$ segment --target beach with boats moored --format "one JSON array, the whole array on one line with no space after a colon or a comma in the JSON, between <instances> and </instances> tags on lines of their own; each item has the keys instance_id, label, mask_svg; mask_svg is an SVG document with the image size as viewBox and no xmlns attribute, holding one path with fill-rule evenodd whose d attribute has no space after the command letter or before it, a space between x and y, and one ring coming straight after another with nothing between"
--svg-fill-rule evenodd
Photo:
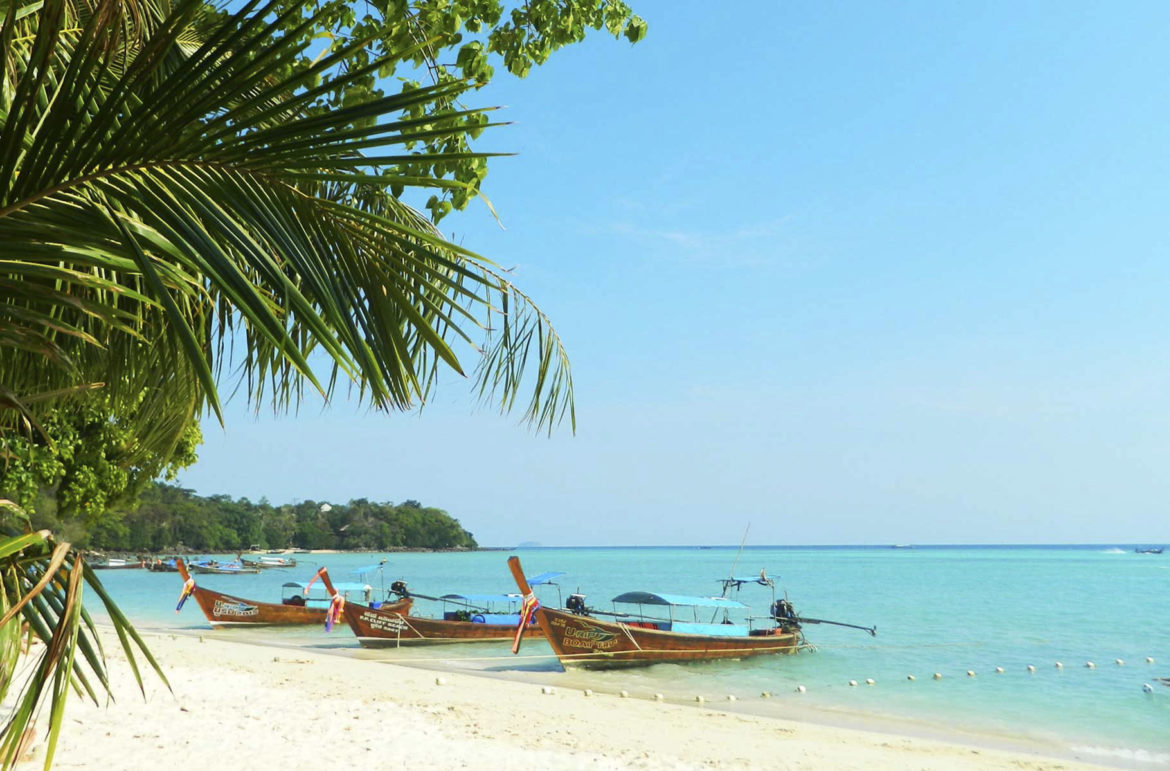
<instances>
[{"instance_id":1,"label":"beach with boats moored","mask_svg":"<svg viewBox=\"0 0 1170 771\"><path fill-rule=\"evenodd\" d=\"M1169 764L1170 687L1160 685L1170 663L1170 631L1157 621L1170 613L1163 591L1170 563L1131 548L1087 547L777 547L525 549L517 552L527 577L553 574L532 592L551 611L579 595L594 622L664 625L662 613L685 629L711 631L710 625L779 628L772 604L783 598L795 618L826 619L876 627L876 635L830 624L801 624L799 643L772 655L601 668L565 666L533 624L514 655L512 634L463 645L419 644L388 638L364 645L343 617L408 593L414 600L402 619L455 620L474 627L478 601L501 600L492 621L520 612L522 599L501 551L389 555L372 563L369 554L299 555L297 566L253 574L192 576L200 586L250 601L279 602L285 584L308 585L322 568L348 591L330 632L319 623L275 626L241 624L216 630L190 599L176 615L181 576L129 570L103 572L102 581L141 631L173 680L174 698L151 685L148 704L176 703L210 720L208 701L230 700L218 718L229 733L267 699L284 699L292 724L320 708L315 693L325 687L359 746L390 713L421 726L413 744L433 735L444 750L415 757L421 767L483 763L484 753L505 752L514 768L599 763L604 767L841 767L862 764L893 768L916 757L919 767L1068 767L1072 762L1131 768L1157 768ZM773 583L742 586L736 608L702 607L684 621L679 607L634 608L642 622L613 599L624 595L719 598L727 575L749 579L762 573ZM245 692L188 698L181 690L246 675L261 682ZM137 694L122 693L117 702L124 727L142 707ZM164 730L154 720L123 730L88 715L83 722L111 732ZM65 738L57 765L69 768L68 742L96 740L81 729ZM197 735L184 732L182 744L189 752L201 745ZM1105 605L1084 599L1093 593L1113 598Z\"/></svg>"}]
</instances>

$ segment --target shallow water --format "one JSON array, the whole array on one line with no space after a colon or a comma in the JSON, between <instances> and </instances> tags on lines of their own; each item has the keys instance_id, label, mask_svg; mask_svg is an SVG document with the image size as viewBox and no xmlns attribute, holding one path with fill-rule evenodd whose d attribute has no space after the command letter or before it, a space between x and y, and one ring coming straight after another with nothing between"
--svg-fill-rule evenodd
<instances>
[{"instance_id":1,"label":"shallow water","mask_svg":"<svg viewBox=\"0 0 1170 771\"><path fill-rule=\"evenodd\" d=\"M892 720L913 733L1021 738L1060 748L1088 759L1140 767L1170 765L1170 689L1153 681L1170 675L1170 556L1134 554L1132 548L1088 547L746 548L738 557L736 575L754 575L763 567L804 616L877 626L879 635L824 625L807 625L804 632L816 651L735 661L656 666L623 671L563 673L543 641L527 641L517 658L501 643L362 651L347 629L220 630L216 634L281 645L327 647L340 654L538 680L571 687L692 701L698 696L751 712L791 716L815 712L818 720L855 725L856 718ZM712 596L737 559L737 547L530 549L519 550L527 574L561 570L560 593L582 590L591 606L610 610L609 598L624 591L639 589ZM506 552L388 554L386 567L365 576L375 587L403 577L414 591L435 595L451 592L515 592L505 564ZM181 582L177 575L133 570L98 574L130 618L144 627L196 630L209 628L194 601L176 616L174 608ZM336 579L357 580L349 571L379 561L384 554L298 555L298 567L253 575L196 577L202 585L256 600L278 601L284 581L307 581L322 563ZM772 597L766 588L752 586L739 597L758 615L766 613ZM557 602L557 589L538 590L546 604ZM420 601L416 611L429 616L439 608ZM1142 692L1146 682L1154 683L1154 694Z\"/></svg>"}]
</instances>

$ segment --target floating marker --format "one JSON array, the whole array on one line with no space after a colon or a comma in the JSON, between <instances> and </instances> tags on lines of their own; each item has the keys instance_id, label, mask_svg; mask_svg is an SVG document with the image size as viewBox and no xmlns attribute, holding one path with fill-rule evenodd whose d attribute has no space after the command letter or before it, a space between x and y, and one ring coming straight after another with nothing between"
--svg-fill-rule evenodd
<instances>
[{"instance_id":1,"label":"floating marker","mask_svg":"<svg viewBox=\"0 0 1170 771\"><path fill-rule=\"evenodd\" d=\"M1064 667L1063 666L1062 662L1058 661L1056 662L1055 663L1055 668L1057 669L1061 669Z\"/></svg>"},{"instance_id":2,"label":"floating marker","mask_svg":"<svg viewBox=\"0 0 1170 771\"><path fill-rule=\"evenodd\" d=\"M866 684L871 686L875 685L875 680L872 678L867 678L865 682L866 682Z\"/></svg>"},{"instance_id":3,"label":"floating marker","mask_svg":"<svg viewBox=\"0 0 1170 771\"><path fill-rule=\"evenodd\" d=\"M1124 666L1125 663L1123 659L1119 658L1115 660L1116 665L1119 666Z\"/></svg>"},{"instance_id":4,"label":"floating marker","mask_svg":"<svg viewBox=\"0 0 1170 771\"><path fill-rule=\"evenodd\" d=\"M1087 661L1084 666L1089 669L1094 669L1095 667L1095 663L1091 661Z\"/></svg>"},{"instance_id":5,"label":"floating marker","mask_svg":"<svg viewBox=\"0 0 1170 771\"><path fill-rule=\"evenodd\" d=\"M1036 666L1028 664L1030 665L1027 665L1027 671L1031 673L1035 673L1035 667Z\"/></svg>"},{"instance_id":6,"label":"floating marker","mask_svg":"<svg viewBox=\"0 0 1170 771\"><path fill-rule=\"evenodd\" d=\"M805 693L807 689L806 688L803 684L802 685L798 685L796 688L796 692L801 693Z\"/></svg>"},{"instance_id":7,"label":"floating marker","mask_svg":"<svg viewBox=\"0 0 1170 771\"><path fill-rule=\"evenodd\" d=\"M621 690L618 695L622 698L628 698L629 696L629 692L625 690Z\"/></svg>"},{"instance_id":8,"label":"floating marker","mask_svg":"<svg viewBox=\"0 0 1170 771\"><path fill-rule=\"evenodd\" d=\"M660 702L664 700L664 698L663 694L659 693L655 693L653 697L655 701L659 701Z\"/></svg>"},{"instance_id":9,"label":"floating marker","mask_svg":"<svg viewBox=\"0 0 1170 771\"><path fill-rule=\"evenodd\" d=\"M967 676L970 677L975 677L976 673L972 670L967 670Z\"/></svg>"},{"instance_id":10,"label":"floating marker","mask_svg":"<svg viewBox=\"0 0 1170 771\"><path fill-rule=\"evenodd\" d=\"M858 681L850 679L849 684L852 688L853 687L858 685Z\"/></svg>"},{"instance_id":11,"label":"floating marker","mask_svg":"<svg viewBox=\"0 0 1170 771\"><path fill-rule=\"evenodd\" d=\"M586 689L582 692L584 696L589 697L593 695L593 691L590 689Z\"/></svg>"},{"instance_id":12,"label":"floating marker","mask_svg":"<svg viewBox=\"0 0 1170 771\"><path fill-rule=\"evenodd\" d=\"M705 702L705 698L701 695L697 695L694 700L698 703L702 703Z\"/></svg>"},{"instance_id":13,"label":"floating marker","mask_svg":"<svg viewBox=\"0 0 1170 771\"><path fill-rule=\"evenodd\" d=\"M441 686L446 684L446 682L445 678L441 677L436 677L435 682L436 685Z\"/></svg>"},{"instance_id":14,"label":"floating marker","mask_svg":"<svg viewBox=\"0 0 1170 771\"><path fill-rule=\"evenodd\" d=\"M933 676L933 679L937 680L941 680L943 677L942 673L935 672Z\"/></svg>"},{"instance_id":15,"label":"floating marker","mask_svg":"<svg viewBox=\"0 0 1170 771\"><path fill-rule=\"evenodd\" d=\"M727 701L732 702L736 701L737 697L733 694L729 694L727 697Z\"/></svg>"},{"instance_id":16,"label":"floating marker","mask_svg":"<svg viewBox=\"0 0 1170 771\"><path fill-rule=\"evenodd\" d=\"M760 694L761 699L767 699L771 698L772 693L765 691ZM798 692L802 686L797 686Z\"/></svg>"},{"instance_id":17,"label":"floating marker","mask_svg":"<svg viewBox=\"0 0 1170 771\"><path fill-rule=\"evenodd\" d=\"M1151 664L1155 663L1154 662L1154 658L1151 656L1147 656L1146 659L1146 663ZM200 637L200 641L202 642L203 637Z\"/></svg>"},{"instance_id":18,"label":"floating marker","mask_svg":"<svg viewBox=\"0 0 1170 771\"><path fill-rule=\"evenodd\" d=\"M555 688L550 686L544 686L541 690L542 694L547 695L551 695L555 694Z\"/></svg>"},{"instance_id":19,"label":"floating marker","mask_svg":"<svg viewBox=\"0 0 1170 771\"><path fill-rule=\"evenodd\" d=\"M1003 667L997 666L995 669L996 673L1002 674L1005 671Z\"/></svg>"},{"instance_id":20,"label":"floating marker","mask_svg":"<svg viewBox=\"0 0 1170 771\"><path fill-rule=\"evenodd\" d=\"M909 681L913 681L915 680L915 676L911 674L912 675L907 675L907 680Z\"/></svg>"},{"instance_id":21,"label":"floating marker","mask_svg":"<svg viewBox=\"0 0 1170 771\"><path fill-rule=\"evenodd\" d=\"M1145 683L1142 688L1145 693L1153 693L1153 687L1150 683Z\"/></svg>"}]
</instances>

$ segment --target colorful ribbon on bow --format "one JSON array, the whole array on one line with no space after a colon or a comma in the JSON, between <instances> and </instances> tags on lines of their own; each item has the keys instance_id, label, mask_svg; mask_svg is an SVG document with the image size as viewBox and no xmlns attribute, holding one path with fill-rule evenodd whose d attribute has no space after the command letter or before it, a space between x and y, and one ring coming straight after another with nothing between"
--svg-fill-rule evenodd
<instances>
[{"instance_id":1,"label":"colorful ribbon on bow","mask_svg":"<svg viewBox=\"0 0 1170 771\"><path fill-rule=\"evenodd\" d=\"M327 632L331 631L332 627L341 617L345 604L345 598L340 594L335 594L332 598L326 615L325 628Z\"/></svg>"},{"instance_id":2,"label":"colorful ribbon on bow","mask_svg":"<svg viewBox=\"0 0 1170 771\"><path fill-rule=\"evenodd\" d=\"M194 579L189 577L184 584L175 611L176 613L180 612L188 597L192 595L195 587L195 583Z\"/></svg>"},{"instance_id":3,"label":"colorful ribbon on bow","mask_svg":"<svg viewBox=\"0 0 1170 771\"><path fill-rule=\"evenodd\" d=\"M535 612L540 608L540 604L532 592L524 596L520 612L520 621L514 637L512 648L512 654L518 653L523 636L526 629L531 622Z\"/></svg>"}]
</instances>

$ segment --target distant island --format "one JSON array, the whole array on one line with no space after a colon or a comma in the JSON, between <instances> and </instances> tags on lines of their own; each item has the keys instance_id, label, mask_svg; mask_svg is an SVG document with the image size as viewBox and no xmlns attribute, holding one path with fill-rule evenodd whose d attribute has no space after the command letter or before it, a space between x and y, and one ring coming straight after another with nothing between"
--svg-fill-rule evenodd
<instances>
[{"instance_id":1,"label":"distant island","mask_svg":"<svg viewBox=\"0 0 1170 771\"><path fill-rule=\"evenodd\" d=\"M191 490L159 482L144 490L133 510L112 511L91 529L88 548L111 552L154 553L182 551L230 552L252 548L283 549L395 550L400 549L472 549L478 546L472 534L446 512L409 499L399 504L373 502L362 498L339 504L309 500L273 506L264 497L257 503L224 495L200 496Z\"/></svg>"}]
</instances>

